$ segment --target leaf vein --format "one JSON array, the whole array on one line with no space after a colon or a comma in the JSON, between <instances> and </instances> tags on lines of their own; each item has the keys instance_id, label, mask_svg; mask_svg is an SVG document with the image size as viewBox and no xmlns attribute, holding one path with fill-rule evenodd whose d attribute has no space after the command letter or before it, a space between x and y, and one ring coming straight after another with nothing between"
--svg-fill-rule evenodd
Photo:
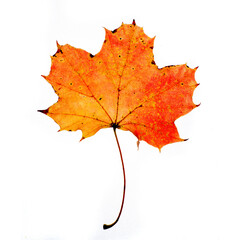
<instances>
[{"instance_id":1,"label":"leaf vein","mask_svg":"<svg viewBox=\"0 0 240 240\"><path fill-rule=\"evenodd\" d=\"M125 70L130 53L131 46L134 34L135 34L136 29L134 26L133 31L133 32L130 39L128 48L126 60L123 67L122 72L120 76L118 88L117 104L117 109L115 122L117 122L119 109L120 92L120 88L123 74L124 74L124 70Z\"/></svg>"},{"instance_id":2,"label":"leaf vein","mask_svg":"<svg viewBox=\"0 0 240 240\"><path fill-rule=\"evenodd\" d=\"M63 113L49 112L49 114L53 114L54 116L54 114L58 115L56 114L63 115L75 116L78 117L87 118L98 121L104 123L108 125L111 125L109 123L103 120L96 118L84 115L77 114Z\"/></svg>"}]
</instances>

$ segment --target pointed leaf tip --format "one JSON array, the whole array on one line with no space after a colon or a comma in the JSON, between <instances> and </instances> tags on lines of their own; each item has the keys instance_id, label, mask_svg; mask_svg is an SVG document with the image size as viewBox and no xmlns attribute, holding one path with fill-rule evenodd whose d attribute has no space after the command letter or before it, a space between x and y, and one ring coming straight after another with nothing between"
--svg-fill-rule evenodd
<instances>
[{"instance_id":1,"label":"pointed leaf tip","mask_svg":"<svg viewBox=\"0 0 240 240\"><path fill-rule=\"evenodd\" d=\"M137 145L137 150L139 150L139 148L140 142L138 138Z\"/></svg>"},{"instance_id":2,"label":"pointed leaf tip","mask_svg":"<svg viewBox=\"0 0 240 240\"><path fill-rule=\"evenodd\" d=\"M44 109L46 110L36 110L39 112L46 114L48 113L48 109Z\"/></svg>"},{"instance_id":3,"label":"pointed leaf tip","mask_svg":"<svg viewBox=\"0 0 240 240\"><path fill-rule=\"evenodd\" d=\"M198 104L196 104L195 107L198 107L202 104L200 103Z\"/></svg>"},{"instance_id":4,"label":"pointed leaf tip","mask_svg":"<svg viewBox=\"0 0 240 240\"><path fill-rule=\"evenodd\" d=\"M56 39L57 48L59 49L61 46Z\"/></svg>"},{"instance_id":5,"label":"pointed leaf tip","mask_svg":"<svg viewBox=\"0 0 240 240\"><path fill-rule=\"evenodd\" d=\"M62 53L61 54L63 53L61 47L62 49L62 45L59 44L57 40L56 42L57 46L57 50L56 53L51 57L56 57L57 52L58 53Z\"/></svg>"},{"instance_id":6,"label":"pointed leaf tip","mask_svg":"<svg viewBox=\"0 0 240 240\"><path fill-rule=\"evenodd\" d=\"M83 136L80 140L80 142L86 138L84 137Z\"/></svg>"},{"instance_id":7,"label":"pointed leaf tip","mask_svg":"<svg viewBox=\"0 0 240 240\"><path fill-rule=\"evenodd\" d=\"M134 25L136 25L135 19L133 19L132 25L136 26Z\"/></svg>"}]
</instances>

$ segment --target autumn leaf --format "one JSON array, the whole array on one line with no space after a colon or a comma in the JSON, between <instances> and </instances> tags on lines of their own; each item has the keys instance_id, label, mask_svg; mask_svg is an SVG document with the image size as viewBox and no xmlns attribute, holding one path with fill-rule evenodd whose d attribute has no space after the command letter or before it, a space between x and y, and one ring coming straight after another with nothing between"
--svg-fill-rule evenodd
<instances>
[{"instance_id":1,"label":"autumn leaf","mask_svg":"<svg viewBox=\"0 0 240 240\"><path fill-rule=\"evenodd\" d=\"M195 80L194 76L197 68L191 69L186 64L166 67L159 69L155 63L153 53L154 38L148 37L140 26L139 28L133 20L133 24L122 24L119 28L112 31L105 29L105 39L100 52L95 55L69 45L61 45L57 44L58 50L51 58L52 62L50 74L44 78L50 83L59 97L58 102L47 109L39 110L49 116L60 126L60 130L77 131L82 130L82 140L93 135L101 129L111 127L114 131L121 157L123 169L124 169L122 155L116 133L116 129L131 131L139 141L143 140L160 150L165 144L184 141L180 136L174 123L176 119L186 114L198 106L191 101L194 90L198 85ZM119 218L122 210L123 202L117 220L112 225L103 225L108 228L114 225ZM126 187L125 172L124 170L124 187L123 201Z\"/></svg>"}]
</instances>

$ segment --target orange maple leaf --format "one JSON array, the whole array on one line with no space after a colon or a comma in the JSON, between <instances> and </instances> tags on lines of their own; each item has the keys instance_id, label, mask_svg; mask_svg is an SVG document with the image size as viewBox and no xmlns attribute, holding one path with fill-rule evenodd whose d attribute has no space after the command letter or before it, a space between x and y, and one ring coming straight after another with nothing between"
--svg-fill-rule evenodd
<instances>
[{"instance_id":1,"label":"orange maple leaf","mask_svg":"<svg viewBox=\"0 0 240 240\"><path fill-rule=\"evenodd\" d=\"M131 131L139 140L143 140L151 145L160 149L166 144L183 141L180 137L174 122L179 117L186 114L199 105L193 104L192 97L194 90L198 85L194 78L195 72L197 68L191 69L186 64L173 66L169 66L159 69L154 62L153 50L154 38L150 38L144 33L142 28L137 26L134 20L132 24L123 24L117 29L112 31L105 29L106 34L102 49L95 56L81 49L75 48L67 44L62 46L57 43L58 51L51 57L52 63L50 74L45 78L53 87L59 97L58 102L47 109L40 111L51 117L60 126L60 130L74 131L78 130L82 130L82 139L92 136L101 129L112 127L116 137L116 128ZM125 192L125 171L124 173L124 194ZM122 160L121 148L119 148Z\"/></svg>"}]
</instances>

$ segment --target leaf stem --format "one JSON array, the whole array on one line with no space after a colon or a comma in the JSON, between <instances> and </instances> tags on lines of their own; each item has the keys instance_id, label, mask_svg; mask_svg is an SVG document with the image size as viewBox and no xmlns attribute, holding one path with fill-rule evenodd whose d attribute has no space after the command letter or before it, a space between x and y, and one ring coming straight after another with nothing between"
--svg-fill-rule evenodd
<instances>
[{"instance_id":1,"label":"leaf stem","mask_svg":"<svg viewBox=\"0 0 240 240\"><path fill-rule=\"evenodd\" d=\"M109 224L104 224L103 227L104 230L108 229L114 226L118 221L121 215L124 203L125 196L126 184L126 180L124 164L121 150L120 146L116 132L116 127L113 127L114 133L118 147L119 151L122 164L122 168L123 172L124 181L123 194L121 207L117 218L116 219L113 223L108 225Z\"/></svg>"}]
</instances>

